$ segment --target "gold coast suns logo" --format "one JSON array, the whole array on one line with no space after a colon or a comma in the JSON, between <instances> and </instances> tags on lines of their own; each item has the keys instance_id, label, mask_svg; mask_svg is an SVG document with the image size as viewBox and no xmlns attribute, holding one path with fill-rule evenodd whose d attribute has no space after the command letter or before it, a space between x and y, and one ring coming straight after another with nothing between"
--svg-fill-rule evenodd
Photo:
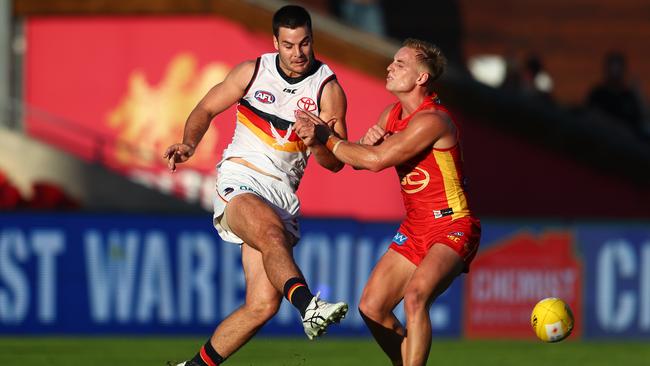
<instances>
[{"instance_id":1,"label":"gold coast suns logo","mask_svg":"<svg viewBox=\"0 0 650 366\"><path fill-rule=\"evenodd\" d=\"M401 183L402 189L405 193L410 194L416 193L424 189L429 184L430 180L430 175L426 170L416 167L413 171L407 174L402 178Z\"/></svg>"}]
</instances>

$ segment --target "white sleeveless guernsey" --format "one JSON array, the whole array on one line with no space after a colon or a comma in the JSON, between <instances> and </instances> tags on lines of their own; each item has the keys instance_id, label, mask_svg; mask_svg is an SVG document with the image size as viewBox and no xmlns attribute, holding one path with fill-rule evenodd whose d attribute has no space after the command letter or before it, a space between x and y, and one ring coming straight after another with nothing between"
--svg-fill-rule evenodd
<instances>
[{"instance_id":1,"label":"white sleeveless guernsey","mask_svg":"<svg viewBox=\"0 0 650 366\"><path fill-rule=\"evenodd\" d=\"M293 191L297 190L310 154L307 148L293 130L295 110L302 109L318 115L320 111L320 98L324 85L337 77L328 66L316 60L308 73L297 78L290 78L280 71L278 53L268 53L258 58L253 76L242 98L237 106L237 119L233 139L223 154L223 160L233 157L240 157L253 164L266 172L279 178L291 187Z\"/></svg>"}]
</instances>

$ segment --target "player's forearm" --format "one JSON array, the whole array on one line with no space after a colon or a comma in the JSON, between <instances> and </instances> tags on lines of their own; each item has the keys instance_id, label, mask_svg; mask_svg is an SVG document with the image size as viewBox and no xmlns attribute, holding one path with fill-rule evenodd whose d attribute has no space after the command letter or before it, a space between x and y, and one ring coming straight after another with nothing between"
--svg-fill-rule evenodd
<instances>
[{"instance_id":1,"label":"player's forearm","mask_svg":"<svg viewBox=\"0 0 650 366\"><path fill-rule=\"evenodd\" d=\"M188 145L194 148L198 145L202 138L205 134L210 125L211 120L213 116L203 109L195 108L189 116L185 125L183 139L183 143Z\"/></svg>"},{"instance_id":2,"label":"player's forearm","mask_svg":"<svg viewBox=\"0 0 650 366\"><path fill-rule=\"evenodd\" d=\"M355 143L340 139L333 135L328 138L325 145L337 159L357 169L364 169L376 172L384 169L388 166L383 163L381 157L374 146Z\"/></svg>"},{"instance_id":3,"label":"player's forearm","mask_svg":"<svg viewBox=\"0 0 650 366\"><path fill-rule=\"evenodd\" d=\"M341 161L334 156L335 155L322 144L317 144L310 147L312 153L318 164L331 171L336 172L340 171L344 165Z\"/></svg>"}]
</instances>

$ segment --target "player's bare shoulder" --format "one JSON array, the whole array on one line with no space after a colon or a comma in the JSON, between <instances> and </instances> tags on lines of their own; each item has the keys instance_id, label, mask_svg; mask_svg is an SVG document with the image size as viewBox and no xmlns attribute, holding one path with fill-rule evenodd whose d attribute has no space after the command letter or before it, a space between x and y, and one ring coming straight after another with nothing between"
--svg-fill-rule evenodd
<instances>
[{"instance_id":1,"label":"player's bare shoulder","mask_svg":"<svg viewBox=\"0 0 650 366\"><path fill-rule=\"evenodd\" d=\"M437 110L429 110L429 112L433 114L435 119L436 119L437 123L444 125L448 133L455 137L457 132L456 129L456 125L449 114L445 111L436 109Z\"/></svg>"},{"instance_id":2,"label":"player's bare shoulder","mask_svg":"<svg viewBox=\"0 0 650 366\"><path fill-rule=\"evenodd\" d=\"M453 128L454 124L449 115L443 111L432 109L427 109L416 112L413 116L409 125L420 126L427 128L432 127L438 129L444 129Z\"/></svg>"},{"instance_id":3,"label":"player's bare shoulder","mask_svg":"<svg viewBox=\"0 0 650 366\"><path fill-rule=\"evenodd\" d=\"M321 102L336 104L340 104L347 107L347 98L343 89L335 78L326 82L323 88L321 96Z\"/></svg>"},{"instance_id":4,"label":"player's bare shoulder","mask_svg":"<svg viewBox=\"0 0 650 366\"><path fill-rule=\"evenodd\" d=\"M411 120L408 128L412 128L411 132L425 139L429 139L433 140L435 148L449 148L455 145L457 141L456 128L450 116L446 112L435 110L424 110L416 113Z\"/></svg>"},{"instance_id":5,"label":"player's bare shoulder","mask_svg":"<svg viewBox=\"0 0 650 366\"><path fill-rule=\"evenodd\" d=\"M247 60L236 65L229 73L225 79L230 79L236 84L245 86L249 84L254 76L257 66L257 60Z\"/></svg>"},{"instance_id":6,"label":"player's bare shoulder","mask_svg":"<svg viewBox=\"0 0 650 366\"><path fill-rule=\"evenodd\" d=\"M347 103L347 99L343 89L335 78L326 82L320 96L320 110L319 117L326 121L335 120L334 129L339 136L342 137L347 138L347 126L346 121Z\"/></svg>"}]
</instances>

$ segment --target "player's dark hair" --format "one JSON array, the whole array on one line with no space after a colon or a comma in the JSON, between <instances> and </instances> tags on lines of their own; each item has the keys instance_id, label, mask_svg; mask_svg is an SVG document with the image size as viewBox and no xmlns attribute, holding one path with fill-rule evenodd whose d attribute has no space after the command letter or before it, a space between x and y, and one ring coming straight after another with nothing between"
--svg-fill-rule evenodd
<instances>
[{"instance_id":1,"label":"player's dark hair","mask_svg":"<svg viewBox=\"0 0 650 366\"><path fill-rule=\"evenodd\" d=\"M429 42L417 39L409 38L403 42L403 47L408 47L414 49L417 54L417 59L419 63L425 66L430 76L430 77L427 83L427 92L432 94L434 87L432 83L440 77L444 71L446 66L446 59L439 47Z\"/></svg>"},{"instance_id":2,"label":"player's dark hair","mask_svg":"<svg viewBox=\"0 0 650 366\"><path fill-rule=\"evenodd\" d=\"M273 17L272 26L273 24L273 34L277 39L279 32L279 28L282 27L293 29L304 26L308 28L309 33L311 33L311 18L308 12L302 7L295 5L288 5L277 10Z\"/></svg>"}]
</instances>

